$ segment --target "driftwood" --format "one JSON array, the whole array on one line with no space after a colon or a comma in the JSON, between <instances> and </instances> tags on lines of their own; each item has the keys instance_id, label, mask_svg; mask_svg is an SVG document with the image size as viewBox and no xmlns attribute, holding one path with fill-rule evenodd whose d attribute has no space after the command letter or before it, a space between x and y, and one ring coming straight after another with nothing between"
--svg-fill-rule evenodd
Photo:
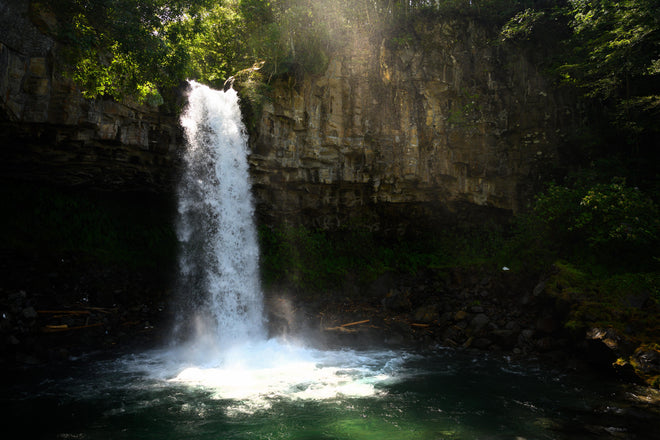
<instances>
[{"instance_id":1,"label":"driftwood","mask_svg":"<svg viewBox=\"0 0 660 440\"><path fill-rule=\"evenodd\" d=\"M96 323L92 324L78 326L74 326L70 327L66 324L58 325L47 325L41 330L48 333L83 329L88 328L102 326L102 323Z\"/></svg>"},{"instance_id":2,"label":"driftwood","mask_svg":"<svg viewBox=\"0 0 660 440\"><path fill-rule=\"evenodd\" d=\"M338 326L325 328L326 331L330 331L351 332L355 332L355 330L353 329L347 328L349 327L357 325L364 324L370 321L371 320L367 319L365 320L357 321L340 325Z\"/></svg>"},{"instance_id":3,"label":"driftwood","mask_svg":"<svg viewBox=\"0 0 660 440\"><path fill-rule=\"evenodd\" d=\"M89 323L90 319L93 319L92 315L100 313L104 314L108 314L116 312L116 309L112 309L88 306L77 309L61 310L38 310L37 313L41 315L47 315L51 321L66 317L75 318L80 325L58 324L48 324L42 327L41 330L46 333L61 332L98 327L104 325L103 322Z\"/></svg>"}]
</instances>

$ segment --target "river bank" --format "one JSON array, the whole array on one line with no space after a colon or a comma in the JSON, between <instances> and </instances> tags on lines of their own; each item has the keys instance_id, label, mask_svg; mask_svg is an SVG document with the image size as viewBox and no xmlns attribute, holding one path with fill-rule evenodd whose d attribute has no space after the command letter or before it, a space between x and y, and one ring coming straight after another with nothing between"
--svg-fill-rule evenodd
<instances>
[{"instance_id":1,"label":"river bank","mask_svg":"<svg viewBox=\"0 0 660 440\"><path fill-rule=\"evenodd\" d=\"M542 277L514 273L508 270L493 271L457 269L451 271L425 271L414 276L389 273L382 276L361 292L304 292L285 286L265 288L265 302L270 334L275 337L304 339L322 347L346 346L367 348L374 346L429 348L438 346L500 354L514 358L533 358L565 370L592 371L612 380L654 387L653 379L660 369L655 346L636 344L632 337L618 332L613 328L577 328L566 325L575 306L554 291L557 274L549 273ZM13 368L59 362L85 353L121 350L136 347L151 347L166 342L177 311L170 279L159 271L137 271L93 263L75 258L43 259L32 256L4 253L1 260L4 283L1 297L2 367ZM657 305L649 303L643 305L652 314Z\"/></svg>"}]
</instances>

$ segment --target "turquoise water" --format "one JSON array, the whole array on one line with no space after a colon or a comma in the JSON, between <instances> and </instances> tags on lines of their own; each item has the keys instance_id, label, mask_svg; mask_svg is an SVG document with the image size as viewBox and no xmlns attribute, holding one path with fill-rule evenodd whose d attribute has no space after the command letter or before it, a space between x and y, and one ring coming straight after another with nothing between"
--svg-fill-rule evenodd
<instances>
[{"instance_id":1,"label":"turquoise water","mask_svg":"<svg viewBox=\"0 0 660 440\"><path fill-rule=\"evenodd\" d=\"M264 365L253 367L240 366L235 370L198 365L187 371L206 372L192 380L177 379L185 366L162 352L127 355L111 360L80 359L56 369L34 371L22 378L13 376L3 395L1 408L6 433L15 429L25 438L80 439L501 439L602 439L613 438L658 439L660 424L657 414L642 405L632 405L624 397L630 397L635 390L591 377L563 374L529 363L514 362L502 357L443 349L424 353L343 350L327 352L305 350L306 362L290 362L298 368L288 372ZM297 355L285 352L287 359Z\"/></svg>"}]
</instances>

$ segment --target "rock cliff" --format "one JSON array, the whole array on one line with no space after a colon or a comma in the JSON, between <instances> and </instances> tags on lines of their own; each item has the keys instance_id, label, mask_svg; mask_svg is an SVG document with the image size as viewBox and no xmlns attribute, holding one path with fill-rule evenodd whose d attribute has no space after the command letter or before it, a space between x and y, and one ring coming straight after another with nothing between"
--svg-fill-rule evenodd
<instances>
[{"instance_id":1,"label":"rock cliff","mask_svg":"<svg viewBox=\"0 0 660 440\"><path fill-rule=\"evenodd\" d=\"M486 218L506 216L524 207L540 178L556 161L563 128L574 124L575 110L548 83L522 52L496 43L496 31L464 17L439 20L419 20L405 35L380 41L356 41L330 61L324 75L275 78L251 136L251 166L260 221L271 223L305 224L312 227L333 228L357 225L402 231L412 227L441 225L446 221L482 221ZM85 99L64 72L58 42L51 37L57 24L51 12L25 0L5 0L0 8L0 176L114 190L134 190L173 193L181 139L177 116L135 104Z\"/></svg>"},{"instance_id":2,"label":"rock cliff","mask_svg":"<svg viewBox=\"0 0 660 440\"><path fill-rule=\"evenodd\" d=\"M57 24L53 13L25 0L5 0L0 7L0 119L0 176L100 189L160 192L171 191L177 146L180 138L178 120L175 115L165 115L152 108L135 104L85 99L80 91L64 73L59 44L50 36Z\"/></svg>"},{"instance_id":3,"label":"rock cliff","mask_svg":"<svg viewBox=\"0 0 660 440\"><path fill-rule=\"evenodd\" d=\"M447 19L443 21L419 21L406 37L375 42L359 41L331 61L324 75L279 79L273 85L272 94L259 119L257 133L252 139L255 186L262 213L292 223L302 222L320 227L338 227L357 223L382 228L461 220L483 221L484 216L505 216L524 207L540 178L557 161L557 147L562 141L562 128L573 124L574 112L569 103L550 87L537 68L520 52L496 43L497 33L468 19Z\"/></svg>"}]
</instances>

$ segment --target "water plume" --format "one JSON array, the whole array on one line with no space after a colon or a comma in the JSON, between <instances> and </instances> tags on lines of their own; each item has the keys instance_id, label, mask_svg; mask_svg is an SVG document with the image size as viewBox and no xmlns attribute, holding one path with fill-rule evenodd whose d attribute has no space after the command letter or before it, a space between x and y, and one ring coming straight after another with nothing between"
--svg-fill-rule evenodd
<instances>
[{"instance_id":1,"label":"water plume","mask_svg":"<svg viewBox=\"0 0 660 440\"><path fill-rule=\"evenodd\" d=\"M182 175L178 191L178 237L181 244L178 290L182 299L177 309L180 319L176 326L177 342L173 348L153 355L155 362L150 362L149 373L174 384L183 384L210 390L219 399L235 401L231 411L249 412L270 406L273 401L284 399L326 400L348 397L363 397L383 394L378 385L391 376L380 369L389 363L393 353L375 352L369 356L348 350L338 351L322 351L278 339L269 339L266 330L262 291L259 279L259 252L250 184L247 135L241 120L238 94L232 89L217 91L191 81L188 104L181 118L186 140ZM290 307L284 301L276 311L288 322L292 319ZM368 366L377 357L379 362Z\"/></svg>"},{"instance_id":2,"label":"water plume","mask_svg":"<svg viewBox=\"0 0 660 440\"><path fill-rule=\"evenodd\" d=\"M197 343L223 350L235 345L263 339L265 335L261 289L258 268L259 253L256 230L253 219L254 209L249 180L247 135L243 125L236 90L218 91L191 80L187 107L181 118L187 147L183 156L183 172L178 192L178 237L181 243L179 289L186 301L178 328L185 328Z\"/></svg>"}]
</instances>

